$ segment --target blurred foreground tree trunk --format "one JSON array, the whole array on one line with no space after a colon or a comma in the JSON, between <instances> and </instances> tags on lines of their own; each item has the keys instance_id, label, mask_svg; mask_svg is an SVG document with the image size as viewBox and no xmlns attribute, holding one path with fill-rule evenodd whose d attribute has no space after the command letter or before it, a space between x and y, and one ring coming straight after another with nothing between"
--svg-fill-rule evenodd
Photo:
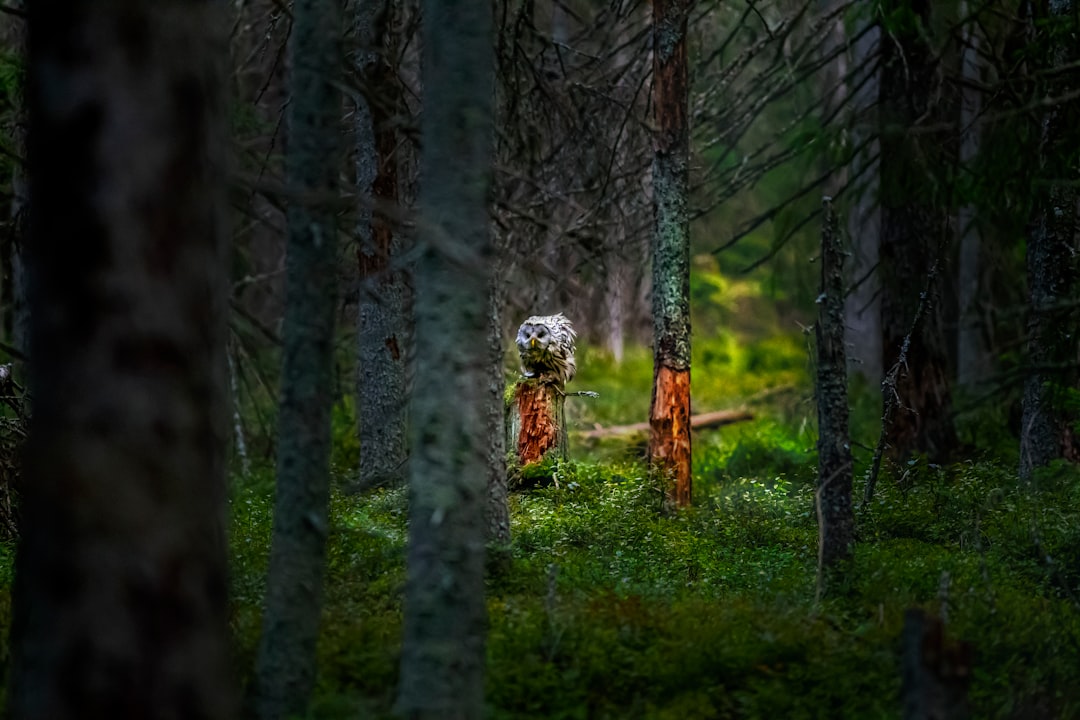
<instances>
[{"instance_id":1,"label":"blurred foreground tree trunk","mask_svg":"<svg viewBox=\"0 0 1080 720\"><path fill-rule=\"evenodd\" d=\"M882 281L881 308L884 376L898 360L907 337L911 343L895 386L882 389L893 397L898 407L886 432L888 455L900 460L917 451L939 459L953 450L957 441L951 418L951 397L943 321L937 281L928 285L932 267L941 256L947 230L947 217L943 209L944 198L933 195L944 183L945 151L941 138L925 131L922 126L946 122L933 47L928 43L931 30L931 4L929 0L887 0L883 3L882 70L880 89L880 164L881 230L878 274ZM914 327L921 306L922 321Z\"/></svg>"},{"instance_id":2,"label":"blurred foreground tree trunk","mask_svg":"<svg viewBox=\"0 0 1080 720\"><path fill-rule=\"evenodd\" d=\"M322 602L329 492L330 414L334 396L333 355L337 293L336 208L338 197L341 107L341 14L338 0L298 0L294 5L289 50L290 66L286 161L286 185L289 196L282 381L278 426L277 486L263 625L256 663L251 707L262 720L303 715L315 682L315 653Z\"/></svg>"},{"instance_id":3,"label":"blurred foreground tree trunk","mask_svg":"<svg viewBox=\"0 0 1080 720\"><path fill-rule=\"evenodd\" d=\"M848 407L846 353L844 337L844 296L843 257L837 220L831 200L827 198L824 204L821 257L821 278L818 321L815 326L817 350L817 377L816 386L819 438L817 443L819 458L817 489L817 508L819 528L819 593L827 591L833 574L853 555L854 523L852 500L852 460L848 430Z\"/></svg>"},{"instance_id":4,"label":"blurred foreground tree trunk","mask_svg":"<svg viewBox=\"0 0 1080 720\"><path fill-rule=\"evenodd\" d=\"M360 282L357 321L357 416L360 440L359 488L364 489L386 485L401 486L405 484L407 452L407 349L411 319L411 294L407 272L404 268L404 239L387 213L398 201L398 132L403 107L400 98L401 87L392 63L396 49L393 26L394 4L391 0L358 0L355 19L358 47L355 61L359 88L355 114L357 191L359 195L357 233Z\"/></svg>"},{"instance_id":5,"label":"blurred foreground tree trunk","mask_svg":"<svg viewBox=\"0 0 1080 720\"><path fill-rule=\"evenodd\" d=\"M991 369L991 359L983 337L984 331L981 308L985 301L980 290L982 241L974 201L969 201L957 210L957 232L959 236L959 247L957 272L958 320L956 351L957 383L960 388L969 392L975 390L988 379ZM963 43L960 54L962 88L960 94L960 172L970 174L976 171L974 165L978 158L980 141L980 116L982 109L982 97L979 54L980 32L976 22L970 20L963 29ZM960 2L961 16L968 15L969 2Z\"/></svg>"},{"instance_id":6,"label":"blurred foreground tree trunk","mask_svg":"<svg viewBox=\"0 0 1080 720\"><path fill-rule=\"evenodd\" d=\"M945 620L933 616L918 608L911 608L905 612L902 636L902 674L901 695L903 720L967 720L970 716L968 693L973 678L974 662L974 648L970 643L947 637Z\"/></svg>"},{"instance_id":7,"label":"blurred foreground tree trunk","mask_svg":"<svg viewBox=\"0 0 1080 720\"><path fill-rule=\"evenodd\" d=\"M223 222L225 154L221 66L226 54L219 3L166 0L150 3L122 0L97 4L59 0L28 2L31 195L31 330L34 421L27 454L22 541L18 551L8 708L11 718L45 720L72 718L231 718L236 710L228 648L224 459L228 433L226 403L226 230Z\"/></svg>"},{"instance_id":8,"label":"blurred foreground tree trunk","mask_svg":"<svg viewBox=\"0 0 1080 720\"><path fill-rule=\"evenodd\" d=\"M689 228L689 151L687 29L690 0L655 0L653 4L653 74L656 134L654 138L653 188L655 220L652 251L653 273L654 372L650 417L649 463L662 472L670 483L667 494L669 505L684 506L691 504L690 368L691 360L690 341L689 284L690 247Z\"/></svg>"},{"instance_id":9,"label":"blurred foreground tree trunk","mask_svg":"<svg viewBox=\"0 0 1080 720\"><path fill-rule=\"evenodd\" d=\"M416 267L416 375L413 393L410 474L409 539L398 711L406 718L441 720L480 718L483 712L486 614L484 578L489 438L489 295L494 257L487 204L492 173L494 69L492 4L470 0L425 0L423 7L423 105L419 239L422 244Z\"/></svg>"},{"instance_id":10,"label":"blurred foreground tree trunk","mask_svg":"<svg viewBox=\"0 0 1080 720\"><path fill-rule=\"evenodd\" d=\"M1029 480L1034 469L1062 457L1080 461L1080 449L1073 426L1077 414L1066 407L1076 404L1079 324L1076 310L1077 233L1077 176L1076 121L1080 103L1072 99L1050 107L1041 119L1041 142L1039 150L1039 177L1032 187L1036 188L1033 220L1027 246L1027 263L1030 300L1028 324L1028 371L1025 379L1020 447L1020 475ZM1036 4L1037 39L1045 45L1043 70L1053 79L1039 96L1062 97L1077 90L1075 73L1059 69L1076 61L1078 39L1074 4L1071 0L1044 5Z\"/></svg>"}]
</instances>

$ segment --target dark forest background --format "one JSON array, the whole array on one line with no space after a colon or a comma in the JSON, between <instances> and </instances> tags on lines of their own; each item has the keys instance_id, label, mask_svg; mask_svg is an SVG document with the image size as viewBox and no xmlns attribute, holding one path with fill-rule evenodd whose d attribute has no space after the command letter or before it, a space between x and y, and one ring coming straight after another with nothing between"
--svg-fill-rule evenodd
<instances>
[{"instance_id":1,"label":"dark forest background","mask_svg":"<svg viewBox=\"0 0 1080 720\"><path fill-rule=\"evenodd\" d=\"M1080 137L1080 11L1073 1L663 0L413 0L63 1L0 4L0 236L0 614L5 712L12 717L1055 718L1080 717L1080 444L1080 285L1077 280ZM526 317L563 312L577 330L577 372L564 403L570 454L522 469L505 430L504 395L522 378L513 336ZM684 281L692 375L689 414L728 411L692 434L692 484L676 505L645 430L658 369L656 288ZM685 196L681 196L688 277L655 277L669 110L657 88L657 55L685 47Z\"/></svg>"}]
</instances>

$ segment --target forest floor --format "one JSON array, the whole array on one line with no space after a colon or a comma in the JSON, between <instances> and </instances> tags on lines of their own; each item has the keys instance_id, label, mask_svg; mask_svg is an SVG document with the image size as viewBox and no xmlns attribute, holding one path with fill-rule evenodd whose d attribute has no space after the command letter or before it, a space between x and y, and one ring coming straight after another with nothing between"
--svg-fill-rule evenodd
<instances>
[{"instance_id":1,"label":"forest floor","mask_svg":"<svg viewBox=\"0 0 1080 720\"><path fill-rule=\"evenodd\" d=\"M558 486L511 493L512 564L488 583L487 701L489 718L824 719L901 718L901 634L906 610L917 607L947 619L945 633L974 647L969 697L972 718L1080 718L1080 470L1073 465L1048 468L1029 487L1017 481L1016 440L1007 429L1007 403L957 414L964 456L945 466L919 459L886 468L872 504L857 511L857 546L847 579L821 600L816 596L817 529L814 496L816 430L804 341L792 336L744 346L698 343L694 380L695 411L750 408L755 420L697 433L694 439L694 506L671 516L661 513L661 489L640 463L641 448L630 438L589 443L572 437L571 460L555 468ZM407 509L404 489L350 495L339 489L333 493L317 689L309 718L392 718L400 648ZM231 496L232 616L238 678L248 680L257 643L272 521L273 467L268 461L247 474L234 473ZM568 422L577 430L637 421L647 414L652 360L640 350L619 364L586 355L574 389L599 391L600 398L571 398ZM876 393L855 387L851 408L857 496L879 427ZM352 415L346 402L335 409L335 477L340 489L349 485L357 451ZM10 618L13 544L0 542L0 621Z\"/></svg>"},{"instance_id":2,"label":"forest floor","mask_svg":"<svg viewBox=\"0 0 1080 720\"><path fill-rule=\"evenodd\" d=\"M638 449L624 441L572 448L572 460L556 469L559 486L512 493L513 562L508 572L489 581L487 697L490 718L762 718L900 718L901 637L905 611L916 606L947 619L946 634L975 648L970 690L972 718L1080 718L1080 475L1074 467L1051 467L1030 488L1019 484L1007 431L998 426L998 411L975 413L963 428L970 456L940 467L917 458L901 468L887 467L873 503L857 512L858 545L848 579L825 599L816 599L817 529L813 498L815 433L804 349L793 339L747 361L718 363L716 372L695 375L697 410L753 406L756 420L695 435L694 508L667 517L660 512L660 489L638 462ZM366 495L334 494L318 687L311 718L391 717L399 654L407 513L405 491L382 490ZM271 525L272 473L266 470L237 485L233 500L234 626L241 672L252 666ZM599 399L575 399L570 422L581 429L639 419L647 408L649 359L634 356L616 371L599 358L573 384L600 393ZM876 398L864 392L852 409L857 444L871 445L876 434ZM869 451L857 447L857 498ZM339 467L354 467L346 453Z\"/></svg>"}]
</instances>

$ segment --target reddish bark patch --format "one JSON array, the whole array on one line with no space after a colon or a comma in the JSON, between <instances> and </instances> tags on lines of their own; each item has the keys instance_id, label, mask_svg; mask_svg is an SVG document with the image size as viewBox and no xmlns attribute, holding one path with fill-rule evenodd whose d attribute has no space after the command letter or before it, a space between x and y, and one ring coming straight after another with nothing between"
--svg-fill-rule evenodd
<instances>
[{"instance_id":1,"label":"reddish bark patch","mask_svg":"<svg viewBox=\"0 0 1080 720\"><path fill-rule=\"evenodd\" d=\"M692 494L691 464L690 369L674 369L659 363L656 369L650 418L649 463L671 478L673 482L668 489L668 500L678 507L690 506Z\"/></svg>"},{"instance_id":2,"label":"reddish bark patch","mask_svg":"<svg viewBox=\"0 0 1080 720\"><path fill-rule=\"evenodd\" d=\"M560 390L552 384L532 382L523 382L518 385L515 392L515 402L520 413L521 427L517 441L517 452L519 464L524 465L540 461L548 452L559 447L560 433L557 409L557 394Z\"/></svg>"}]
</instances>

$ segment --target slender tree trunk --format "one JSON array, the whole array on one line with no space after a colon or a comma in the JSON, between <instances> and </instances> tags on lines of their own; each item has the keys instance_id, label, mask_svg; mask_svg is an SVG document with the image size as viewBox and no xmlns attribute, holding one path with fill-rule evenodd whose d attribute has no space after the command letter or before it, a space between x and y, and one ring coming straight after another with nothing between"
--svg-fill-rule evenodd
<instances>
[{"instance_id":1,"label":"slender tree trunk","mask_svg":"<svg viewBox=\"0 0 1080 720\"><path fill-rule=\"evenodd\" d=\"M863 376L868 382L879 383L882 377L882 334L880 300L881 282L878 272L881 220L878 173L867 167L880 148L879 142L871 140L864 151L852 159L851 174L865 179L856 185L847 220L848 235L851 239L850 288L845 303L845 320L850 351L851 373ZM876 110L880 87L880 71L877 66L881 33L877 27L860 35L851 46L852 56L847 64L854 69L850 81L850 106L853 113L852 143L860 144L874 131L871 116ZM873 22L867 17L862 23Z\"/></svg>"},{"instance_id":2,"label":"slender tree trunk","mask_svg":"<svg viewBox=\"0 0 1080 720\"><path fill-rule=\"evenodd\" d=\"M488 439L487 460L488 476L487 537L491 559L488 566L497 569L505 569L509 563L511 538L508 499L505 433L506 417L504 402L505 385L504 376L504 353L502 328L503 294L501 284L501 262L496 262L489 289L488 324L488 361L487 434ZM501 248L497 246L496 253L502 254Z\"/></svg>"},{"instance_id":3,"label":"slender tree trunk","mask_svg":"<svg viewBox=\"0 0 1080 720\"><path fill-rule=\"evenodd\" d=\"M925 35L930 31L930 0L890 0L885 3L886 22L891 23L882 41L881 119L881 215L880 274L882 279L881 316L885 372L896 363L906 338L912 330L914 317L921 300L917 289L923 287L936 258L940 255L947 229L946 215L941 208L942 199L929 194L945 166L941 139L911 131L919 125L941 120L943 111L935 87L934 55ZM924 452L932 458L944 458L957 444L951 417L951 397L941 305L935 283L925 301L923 322L912 336L905 367L891 391L898 394L900 406L887 430L888 453L895 459L902 459L914 452Z\"/></svg>"},{"instance_id":4,"label":"slender tree trunk","mask_svg":"<svg viewBox=\"0 0 1080 720\"><path fill-rule=\"evenodd\" d=\"M1070 393L1075 393L1077 385L1078 325L1075 308L1070 306L1075 297L1077 264L1077 193L1075 185L1061 179L1077 177L1077 168L1062 158L1076 157L1068 133L1075 133L1075 120L1080 103L1073 100L1049 109L1043 117L1040 153L1040 173L1047 181L1033 184L1037 193L1034 206L1035 215L1027 247L1027 263L1030 299L1028 326L1028 370L1024 387L1020 448L1020 474L1029 480L1034 469L1062 457L1075 461L1080 460L1080 445L1073 428L1076 413L1066 410ZM1048 52L1046 67L1058 67L1077 60L1075 26L1070 41L1057 40ZM1040 19L1075 23L1075 4L1068 2L1050 3L1049 16ZM1059 73L1060 78L1049 88L1056 97L1076 90L1069 82L1070 73Z\"/></svg>"},{"instance_id":5,"label":"slender tree trunk","mask_svg":"<svg viewBox=\"0 0 1080 720\"><path fill-rule=\"evenodd\" d=\"M815 327L817 346L817 380L816 387L819 434L817 446L819 456L817 498L819 529L819 566L820 590L827 590L834 570L851 558L854 539L854 521L852 503L852 460L848 430L848 413L846 351L844 341L844 296L843 257L836 217L831 200L826 198L822 235L821 270L821 289L819 299L819 318Z\"/></svg>"},{"instance_id":6,"label":"slender tree trunk","mask_svg":"<svg viewBox=\"0 0 1080 720\"><path fill-rule=\"evenodd\" d=\"M974 206L968 203L957 211L957 231L959 235L958 289L959 301L959 326L957 332L957 382L960 387L970 390L985 382L990 372L989 359L983 338L983 330L980 309L981 239ZM980 80L978 53L979 49L979 35L974 22L969 22L964 28L964 45L961 51L961 74L964 82L960 95L960 124L961 128L960 167L962 172L971 172L979 150L979 120L982 102L981 92L977 87ZM968 3L961 4L961 15L967 15Z\"/></svg>"},{"instance_id":7,"label":"slender tree trunk","mask_svg":"<svg viewBox=\"0 0 1080 720\"><path fill-rule=\"evenodd\" d=\"M687 27L690 2L686 0L653 0L653 73L655 110L657 130L654 142L653 184L655 223L652 254L653 268L654 374L650 419L649 462L672 479L667 501L676 506L688 506L691 501L690 371L689 258L689 133L688 110Z\"/></svg>"},{"instance_id":8,"label":"slender tree trunk","mask_svg":"<svg viewBox=\"0 0 1080 720\"><path fill-rule=\"evenodd\" d=\"M357 141L356 166L359 203L357 228L360 287L357 335L357 407L361 450L359 476L361 489L385 485L402 486L405 482L407 453L406 428L408 342L411 319L411 295L407 273L403 268L404 242L384 210L398 201L395 119L401 111L399 83L384 50L390 45L392 8L391 0L361 0L357 3L356 24L359 47L356 66L365 93L358 96L355 118Z\"/></svg>"},{"instance_id":9,"label":"slender tree trunk","mask_svg":"<svg viewBox=\"0 0 1080 720\"><path fill-rule=\"evenodd\" d=\"M444 720L479 718L483 712L483 675L485 660L484 562L487 528L490 377L489 344L489 292L494 256L488 219L487 199L491 181L493 89L492 4L470 0L426 0L423 6L423 100L420 219L422 249L416 268L416 381L413 397L409 540L398 709L404 717Z\"/></svg>"},{"instance_id":10,"label":"slender tree trunk","mask_svg":"<svg viewBox=\"0 0 1080 720\"><path fill-rule=\"evenodd\" d=\"M30 244L34 417L26 459L22 536L17 561L8 713L19 720L64 720L68 718L232 718L236 707L228 651L224 457L228 434L225 347L227 310L224 111L220 68L226 54L218 2L118 0L96 5L62 0L28 2L31 196Z\"/></svg>"},{"instance_id":11,"label":"slender tree trunk","mask_svg":"<svg viewBox=\"0 0 1080 720\"><path fill-rule=\"evenodd\" d=\"M338 191L341 97L339 89L341 19L338 0L298 0L294 3L289 52L291 65L286 157L286 184L292 200L287 217L286 303L283 330L283 369L278 431L277 489L262 635L256 660L253 707L259 719L276 719L304 713L314 685L316 644L322 601L329 484L330 413L334 395L333 361L337 266L335 207Z\"/></svg>"},{"instance_id":12,"label":"slender tree trunk","mask_svg":"<svg viewBox=\"0 0 1080 720\"><path fill-rule=\"evenodd\" d=\"M0 266L0 306L6 308L0 327L5 342L25 357L29 357L29 326L28 281L26 266L26 255L28 204L28 181L26 163L17 159L26 157L26 112L24 107L15 107L15 117L10 129L12 147L15 155L12 159L10 221L6 235L0 243L3 255ZM6 53L26 57L26 21L22 17L6 16L0 19L0 35Z\"/></svg>"}]
</instances>

